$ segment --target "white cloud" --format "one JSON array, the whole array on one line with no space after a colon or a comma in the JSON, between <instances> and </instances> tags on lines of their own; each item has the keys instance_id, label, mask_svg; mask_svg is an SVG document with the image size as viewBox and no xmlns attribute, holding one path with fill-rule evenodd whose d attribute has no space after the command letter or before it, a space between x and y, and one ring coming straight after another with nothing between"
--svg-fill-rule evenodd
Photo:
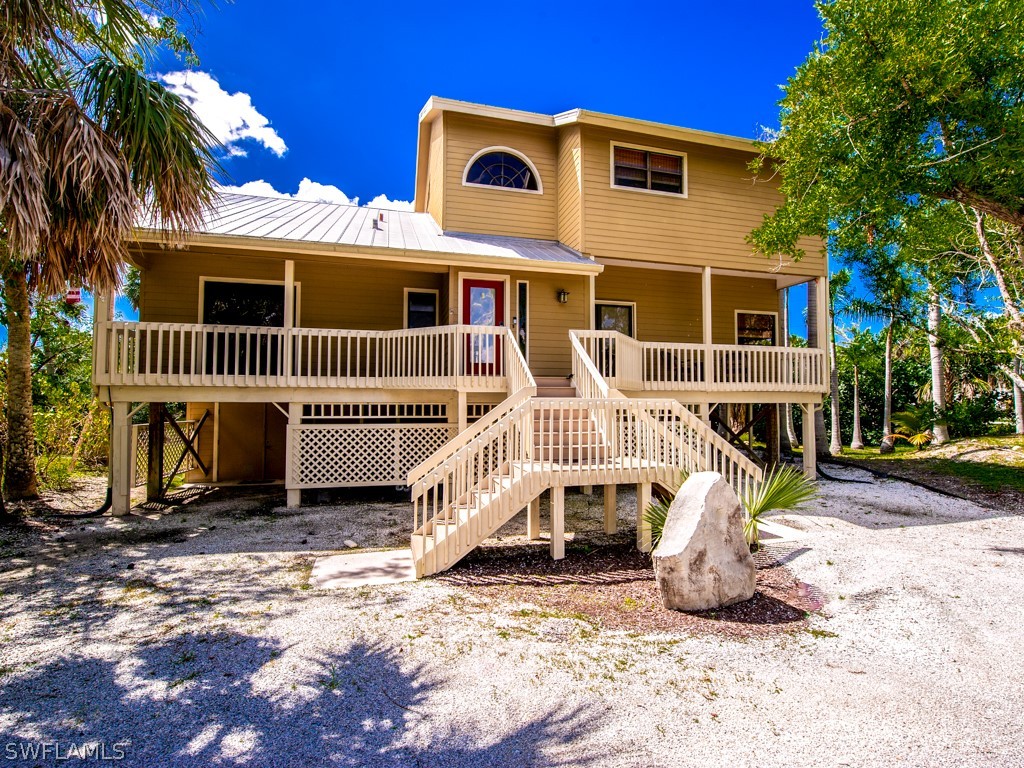
<instances>
[{"instance_id":1,"label":"white cloud","mask_svg":"<svg viewBox=\"0 0 1024 768\"><path fill-rule=\"evenodd\" d=\"M376 208L400 211L414 211L413 205L412 201L391 200L384 194L379 194L370 201L366 206Z\"/></svg>"},{"instance_id":2,"label":"white cloud","mask_svg":"<svg viewBox=\"0 0 1024 768\"><path fill-rule=\"evenodd\" d=\"M254 107L250 95L243 92L227 93L210 74L200 71L179 71L157 75L169 90L184 99L215 137L222 142L231 156L246 156L246 150L238 144L246 140L253 140L280 157L286 152L287 147L284 141L270 125L270 121Z\"/></svg>"},{"instance_id":3,"label":"white cloud","mask_svg":"<svg viewBox=\"0 0 1024 768\"><path fill-rule=\"evenodd\" d=\"M292 194L278 191L270 183L263 180L252 181L236 186L224 185L219 188L222 192L318 202L325 202L349 205L359 205L359 197L350 198L337 186L319 183L303 177L296 193ZM413 205L410 201L390 200L385 194L379 194L363 207L402 211L413 211Z\"/></svg>"}]
</instances>

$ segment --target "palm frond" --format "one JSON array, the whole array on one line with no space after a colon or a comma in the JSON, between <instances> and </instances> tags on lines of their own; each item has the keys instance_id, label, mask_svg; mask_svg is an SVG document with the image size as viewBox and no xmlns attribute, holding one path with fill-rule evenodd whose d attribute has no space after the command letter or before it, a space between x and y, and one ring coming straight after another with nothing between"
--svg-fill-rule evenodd
<instances>
[{"instance_id":1,"label":"palm frond","mask_svg":"<svg viewBox=\"0 0 1024 768\"><path fill-rule=\"evenodd\" d=\"M213 194L213 172L219 168L210 148L218 142L185 102L160 84L149 79L132 67L102 58L97 60L87 69L82 99L94 113L104 132L116 142L131 172L132 185L136 196L149 208L153 219L176 237L200 224L203 209L211 201Z\"/></svg>"},{"instance_id":2,"label":"palm frond","mask_svg":"<svg viewBox=\"0 0 1024 768\"><path fill-rule=\"evenodd\" d=\"M751 489L744 495L743 504L747 514L744 531L747 542L751 547L756 549L758 542L760 518L769 512L777 510L792 510L813 498L817 493L816 484L793 466L777 465L770 470L761 483Z\"/></svg>"},{"instance_id":3,"label":"palm frond","mask_svg":"<svg viewBox=\"0 0 1024 768\"><path fill-rule=\"evenodd\" d=\"M643 515L643 520L651 528L652 550L657 548L661 541L669 510L672 502L660 499L656 499L649 504Z\"/></svg>"}]
</instances>

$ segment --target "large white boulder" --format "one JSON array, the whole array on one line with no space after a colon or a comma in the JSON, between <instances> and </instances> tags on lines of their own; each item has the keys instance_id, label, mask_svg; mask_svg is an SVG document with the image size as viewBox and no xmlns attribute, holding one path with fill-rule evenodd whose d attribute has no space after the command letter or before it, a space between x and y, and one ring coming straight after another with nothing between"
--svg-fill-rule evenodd
<instances>
[{"instance_id":1,"label":"large white boulder","mask_svg":"<svg viewBox=\"0 0 1024 768\"><path fill-rule=\"evenodd\" d=\"M755 590L756 567L743 534L743 515L738 497L729 483L718 472L699 472L690 475L676 494L669 511L659 545L652 553L655 574L666 608L687 611L705 610L736 603L752 598Z\"/></svg>"}]
</instances>

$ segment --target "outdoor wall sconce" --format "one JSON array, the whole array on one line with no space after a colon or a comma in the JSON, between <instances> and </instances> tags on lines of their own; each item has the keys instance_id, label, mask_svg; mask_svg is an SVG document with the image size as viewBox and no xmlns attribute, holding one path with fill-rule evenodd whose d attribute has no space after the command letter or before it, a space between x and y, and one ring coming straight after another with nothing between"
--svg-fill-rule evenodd
<instances>
[{"instance_id":1,"label":"outdoor wall sconce","mask_svg":"<svg viewBox=\"0 0 1024 768\"><path fill-rule=\"evenodd\" d=\"M557 296L559 303L564 304L568 302L569 293L566 289L562 289L558 291Z\"/></svg>"}]
</instances>

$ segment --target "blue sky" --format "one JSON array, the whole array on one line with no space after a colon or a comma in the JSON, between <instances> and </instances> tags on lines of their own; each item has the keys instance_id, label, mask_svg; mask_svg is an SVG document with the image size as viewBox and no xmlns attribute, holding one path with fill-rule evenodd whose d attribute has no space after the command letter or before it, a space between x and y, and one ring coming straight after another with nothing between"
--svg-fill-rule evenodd
<instances>
[{"instance_id":1,"label":"blue sky","mask_svg":"<svg viewBox=\"0 0 1024 768\"><path fill-rule=\"evenodd\" d=\"M628 6L589 2L452 3L430 4L396 1L381 6L299 1L284 5L260 0L241 0L206 10L193 41L201 63L188 76L182 63L167 55L152 67L170 87L189 97L197 111L229 148L223 159L226 183L251 190L341 201L357 198L363 204L381 195L392 201L412 200L418 112L429 96L434 95L550 114L577 107L747 137L757 137L764 126L777 126L779 90L821 35L820 20L810 0L781 0L767 12L763 2L646 2ZM793 295L793 326L800 326L803 290Z\"/></svg>"},{"instance_id":2,"label":"blue sky","mask_svg":"<svg viewBox=\"0 0 1024 768\"><path fill-rule=\"evenodd\" d=\"M168 53L150 65L151 73L187 99L227 148L223 155L224 184L315 199L369 201L382 194L392 201L410 201L413 195L418 112L429 96L434 95L550 114L577 107L747 137L758 137L763 126L777 126L779 91L821 34L821 24L811 0L778 0L767 7L764 2L645 2L627 6L597 2L433 3L342 4L337 2L240 0L205 6L192 39L201 63L192 69ZM802 333L803 289L792 295L793 332ZM132 312L122 299L117 310L131 318Z\"/></svg>"},{"instance_id":3,"label":"blue sky","mask_svg":"<svg viewBox=\"0 0 1024 768\"><path fill-rule=\"evenodd\" d=\"M413 193L417 114L429 95L436 95L549 114L577 107L749 137L757 136L761 125L776 125L779 88L803 59L820 33L820 22L810 0L781 0L768 13L763 2L638 3L632 6L574 2L345 4L334 2L271 3L260 0L240 0L205 10L195 42L201 72L210 74L225 94L248 94L253 109L269 123L253 131L264 138L241 138L232 143L234 152L246 152L224 159L230 184L264 180L281 192L295 193L303 178L334 187L365 202L379 194L410 201ZM184 69L181 63L168 56L154 67L159 74ZM221 117L233 107L221 103L214 107Z\"/></svg>"}]
</instances>

